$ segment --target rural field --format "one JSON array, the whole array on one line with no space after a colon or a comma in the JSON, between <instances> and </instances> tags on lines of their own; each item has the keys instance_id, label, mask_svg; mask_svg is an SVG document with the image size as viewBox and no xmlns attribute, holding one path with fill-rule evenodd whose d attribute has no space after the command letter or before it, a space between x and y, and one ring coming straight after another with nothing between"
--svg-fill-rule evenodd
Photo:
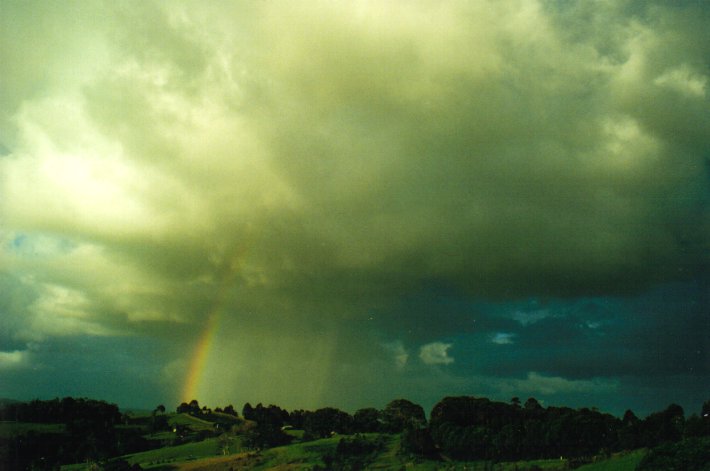
<instances>
[{"instance_id":1,"label":"rural field","mask_svg":"<svg viewBox=\"0 0 710 471\"><path fill-rule=\"evenodd\" d=\"M137 464L146 470L192 470L217 471L238 470L296 470L331 469L334 465L328 458L336 454L338 444L343 437L336 436L309 442L299 442L262 451L249 451L240 446L238 437L232 437L233 448L226 455L222 449L223 441L213 438L194 443L166 447L121 457L131 465ZM465 462L419 459L400 455L401 444L399 435L389 435L367 434L368 439L383 439L385 447L377 453L368 456L360 462L362 469L356 465L346 469L401 470L429 471L440 470L494 471L514 471L537 470L561 471L570 469L568 460L551 459L510 462L471 461ZM645 453L642 449L618 455L578 468L582 471L633 471ZM92 465L75 464L61 467L65 471L80 471L92 469ZM186 416L174 416L173 422L187 422Z\"/></svg>"},{"instance_id":2,"label":"rural field","mask_svg":"<svg viewBox=\"0 0 710 471\"><path fill-rule=\"evenodd\" d=\"M568 471L707 471L710 460L710 420L704 415L710 408L710 400L703 405L703 416L693 414L686 418L681 408L674 405L641 419L628 411L622 419L588 408L543 407L532 397L522 407L517 400L506 403L468 396L446 397L436 404L427 418L422 407L405 399L392 400L384 409L366 408L351 414L332 407L287 411L275 405L245 404L240 413L231 405L210 409L194 400L180 404L173 413L161 405L148 411L122 410L116 405L97 400L68 398L47 401L13 402L0 407L0 470L29 470L99 471L180 470L230 471L241 470L367 470Z\"/></svg>"}]
</instances>

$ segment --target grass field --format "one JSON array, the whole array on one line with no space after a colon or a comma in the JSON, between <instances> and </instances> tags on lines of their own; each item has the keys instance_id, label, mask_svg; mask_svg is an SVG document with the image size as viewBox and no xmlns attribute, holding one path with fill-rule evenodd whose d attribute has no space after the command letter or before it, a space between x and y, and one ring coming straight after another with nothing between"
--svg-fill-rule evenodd
<instances>
[{"instance_id":1,"label":"grass field","mask_svg":"<svg viewBox=\"0 0 710 471\"><path fill-rule=\"evenodd\" d=\"M131 464L138 464L145 469L158 468L167 464L175 464L219 456L223 456L222 442L217 438L210 438L200 442L192 442L181 445L161 448L123 457ZM231 443L229 452L233 454L242 451L240 444L237 440Z\"/></svg>"},{"instance_id":2,"label":"grass field","mask_svg":"<svg viewBox=\"0 0 710 471\"><path fill-rule=\"evenodd\" d=\"M403 469L417 471L506 471L525 471L531 469L539 469L549 471L560 471L567 470L567 462L558 460L540 460L513 462L494 463L484 461L464 462L429 461L406 462L402 462L398 465L394 464L386 467L373 467L367 469L398 470Z\"/></svg>"},{"instance_id":3,"label":"grass field","mask_svg":"<svg viewBox=\"0 0 710 471\"><path fill-rule=\"evenodd\" d=\"M646 453L646 450L636 450L631 452L614 455L612 458L596 463L589 464L576 468L580 471L633 471L639 463Z\"/></svg>"},{"instance_id":4,"label":"grass field","mask_svg":"<svg viewBox=\"0 0 710 471\"><path fill-rule=\"evenodd\" d=\"M305 442L297 441L289 445L260 451L249 451L244 448L238 435L230 434L175 446L170 446L122 457L131 464L139 464L142 468L157 471L179 470L183 471L272 470L311 470L315 468L326 469L332 468L333 463L353 463L341 459L359 460L360 469L377 470L399 470L426 471L444 470L489 471L524 471L532 469L550 471L563 471L570 468L567 460L554 459L496 463L483 461L459 462L409 457L400 453L400 435L363 434L364 438L380 442L382 447L371 455L344 458L337 453L338 444L343 437L338 435L328 438ZM645 454L644 449L633 452L618 454L607 460L578 467L580 471L633 471ZM170 423L187 426L191 429L212 429L212 423L186 414L179 414L170 417ZM62 466L63 471L77 471L85 469L86 465ZM289 430L289 434L298 439L302 437L302 431Z\"/></svg>"},{"instance_id":5,"label":"grass field","mask_svg":"<svg viewBox=\"0 0 710 471\"><path fill-rule=\"evenodd\" d=\"M252 469L261 470L272 469L279 466L290 465L300 465L311 468L316 465L323 466L325 465L323 458L326 454L332 454L335 450L340 439L338 436L334 437L273 448L265 451L262 454L263 461ZM299 469L297 466L292 469Z\"/></svg>"},{"instance_id":6,"label":"grass field","mask_svg":"<svg viewBox=\"0 0 710 471\"><path fill-rule=\"evenodd\" d=\"M317 466L324 470L329 467L325 457L334 455L339 441L342 437L336 436L329 438L274 448L258 453L254 452L238 454L227 457L213 457L202 460L182 463L177 468L183 471L218 471L232 469L245 469L262 471L275 469L288 470L310 470ZM494 471L522 471L535 467L549 471L561 471L567 469L567 462L558 460L539 460L513 463L467 462L453 462L417 459L410 459L399 454L400 437L395 435L385 436L384 449L372 460L367 462L364 469L373 470L394 470L433 471L439 470Z\"/></svg>"},{"instance_id":7,"label":"grass field","mask_svg":"<svg viewBox=\"0 0 710 471\"><path fill-rule=\"evenodd\" d=\"M340 436L278 447L258 452L242 450L235 442L228 455L223 455L221 444L217 438L212 438L199 442L158 449L123 457L131 464L138 463L143 469L193 471L225 471L231 469L264 471L276 469L285 470L309 470L319 467L326 470L329 466L327 456L334 456L340 437ZM537 469L549 471L561 471L569 469L567 461L558 459L495 463L482 461L470 462L460 462L442 461L408 458L399 454L400 440L399 435L385 436L384 447L373 459L367 462L364 469L373 470L450 471L523 471L531 469ZM602 462L585 465L577 469L583 471L633 471L645 453L644 449L617 455ZM62 471L79 471L86 467L81 465L63 466Z\"/></svg>"},{"instance_id":8,"label":"grass field","mask_svg":"<svg viewBox=\"0 0 710 471\"><path fill-rule=\"evenodd\" d=\"M169 417L168 422L171 425L182 425L187 426L194 430L212 430L214 427L213 423L188 414L182 413Z\"/></svg>"},{"instance_id":9,"label":"grass field","mask_svg":"<svg viewBox=\"0 0 710 471\"><path fill-rule=\"evenodd\" d=\"M211 438L198 442L192 442L180 445L160 448L130 455L123 456L122 458L132 465L137 463L144 469L174 469L185 463L200 461L205 459L224 456L223 453L222 442L217 438ZM86 465L82 464L76 464L61 467L63 471L78 471L86 469ZM232 454L242 451L237 441L229 448Z\"/></svg>"}]
</instances>

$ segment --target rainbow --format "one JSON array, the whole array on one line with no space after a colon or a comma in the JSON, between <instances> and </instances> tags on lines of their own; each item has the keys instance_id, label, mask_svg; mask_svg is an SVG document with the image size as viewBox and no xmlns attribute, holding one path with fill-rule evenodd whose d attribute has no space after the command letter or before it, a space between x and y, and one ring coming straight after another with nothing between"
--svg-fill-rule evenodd
<instances>
[{"instance_id":1,"label":"rainbow","mask_svg":"<svg viewBox=\"0 0 710 471\"><path fill-rule=\"evenodd\" d=\"M206 317L206 322L197 342L190 360L188 371L185 379L181 396L183 401L189 401L197 398L206 365L211 352L222 315L226 307L229 292L235 278L239 272L247 251L245 246L240 249L237 249L231 259L228 272L224 275L219 287L212 307Z\"/></svg>"},{"instance_id":2,"label":"rainbow","mask_svg":"<svg viewBox=\"0 0 710 471\"><path fill-rule=\"evenodd\" d=\"M183 401L189 401L196 398L203 371L210 353L221 314L220 309L214 309L208 316L206 324L198 340L191 359L183 389L182 395Z\"/></svg>"}]
</instances>

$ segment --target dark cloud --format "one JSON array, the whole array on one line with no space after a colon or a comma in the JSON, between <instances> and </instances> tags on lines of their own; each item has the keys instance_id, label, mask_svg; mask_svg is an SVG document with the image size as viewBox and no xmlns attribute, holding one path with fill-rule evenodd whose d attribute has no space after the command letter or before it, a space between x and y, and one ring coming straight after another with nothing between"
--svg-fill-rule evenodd
<instances>
[{"instance_id":1,"label":"dark cloud","mask_svg":"<svg viewBox=\"0 0 710 471\"><path fill-rule=\"evenodd\" d=\"M681 287L704 281L710 262L710 179L708 175L708 9L700 3L619 2L593 6L585 2L451 2L440 4L205 4L153 2L114 6L91 2L60 9L34 2L2 4L2 47L0 140L7 149L0 163L0 260L3 276L1 361L18 373L34 364L44 345L71 337L96 340L96 358L112 358L111 339L156 339L165 368L183 379L200 331L216 311L222 322L201 393L224 400L239 384L247 395L270 395L298 382L290 401L315 405L322 399L354 403L358 384L378 398L418 388L427 399L445 390L544 391L550 397L624 390L626 383L671 374L690 378L707 372L706 299L698 286L681 296ZM177 397L174 378L150 386ZM62 342L66 360L80 350ZM653 294L657 286L671 286L669 295Z\"/></svg>"}]
</instances>

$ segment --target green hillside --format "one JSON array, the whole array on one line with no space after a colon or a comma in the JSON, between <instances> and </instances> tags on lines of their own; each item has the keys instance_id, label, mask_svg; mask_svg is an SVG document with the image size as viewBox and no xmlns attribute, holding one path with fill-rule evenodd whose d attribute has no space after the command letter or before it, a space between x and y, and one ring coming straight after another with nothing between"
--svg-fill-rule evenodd
<instances>
[{"instance_id":1,"label":"green hillside","mask_svg":"<svg viewBox=\"0 0 710 471\"><path fill-rule=\"evenodd\" d=\"M264 471L276 469L291 470L360 469L377 470L405 470L424 471L447 470L488 471L520 471L531 470L562 471L568 469L568 462L564 460L542 460L496 463L485 461L475 461L465 462L442 460L430 460L413 457L400 453L400 436L383 434L363 434L365 440L380 443L381 447L376 453L352 454L343 454L338 452L338 446L342 439L349 440L351 437L339 436L273 448L259 452L246 452L223 457L208 456L198 460L174 462L175 469L212 471L232 469ZM634 469L623 468L604 468L606 469Z\"/></svg>"},{"instance_id":2,"label":"green hillside","mask_svg":"<svg viewBox=\"0 0 710 471\"><path fill-rule=\"evenodd\" d=\"M211 438L198 442L193 442L180 445L161 448L131 455L124 457L130 464L138 464L144 469L149 469L163 466L166 464L173 464L216 456L221 454L221 449L220 444L217 438Z\"/></svg>"},{"instance_id":3,"label":"green hillside","mask_svg":"<svg viewBox=\"0 0 710 471\"><path fill-rule=\"evenodd\" d=\"M55 469L59 464L77 463L61 467L65 470L106 470L125 471L129 469L226 471L231 470L383 470L566 471L573 468L585 471L710 471L710 422L694 414L685 421L681 408L673 405L642 420L628 413L623 420L588 409L546 408L534 404L521 408L480 398L448 397L435 406L428 422L421 407L404 399L393 400L383 410L363 409L352 415L331 407L310 411L297 410L289 413L275 405L244 406L244 418L203 408L191 413L118 414L116 406L87 399L37 402L14 411L24 422L0 422L0 456L0 464L13 463L14 469ZM26 422L37 417L65 421L56 424ZM599 446L608 441L609 448Z\"/></svg>"},{"instance_id":4,"label":"green hillside","mask_svg":"<svg viewBox=\"0 0 710 471\"><path fill-rule=\"evenodd\" d=\"M616 454L609 459L595 463L588 464L577 468L580 471L631 471L635 470L640 461L641 461L646 453L646 450L641 449L625 453Z\"/></svg>"}]
</instances>

